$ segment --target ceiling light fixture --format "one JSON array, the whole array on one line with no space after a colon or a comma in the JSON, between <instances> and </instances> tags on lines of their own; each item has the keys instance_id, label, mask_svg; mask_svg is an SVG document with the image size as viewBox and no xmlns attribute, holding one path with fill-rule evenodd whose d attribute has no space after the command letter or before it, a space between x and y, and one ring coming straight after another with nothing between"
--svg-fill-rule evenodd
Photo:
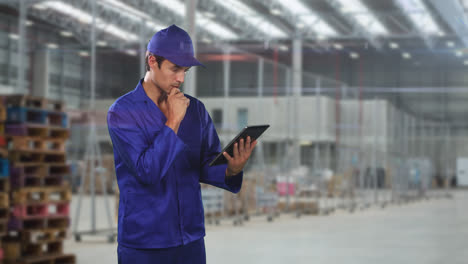
<instances>
[{"instance_id":1,"label":"ceiling light fixture","mask_svg":"<svg viewBox=\"0 0 468 264\"><path fill-rule=\"evenodd\" d=\"M335 43L334 45L333 43L333 47L338 50L342 50L343 49L343 45L338 43Z\"/></svg>"},{"instance_id":2,"label":"ceiling light fixture","mask_svg":"<svg viewBox=\"0 0 468 264\"><path fill-rule=\"evenodd\" d=\"M407 52L403 52L402 55L403 58L406 59L410 59L411 58L411 54Z\"/></svg>"},{"instance_id":3,"label":"ceiling light fixture","mask_svg":"<svg viewBox=\"0 0 468 264\"><path fill-rule=\"evenodd\" d=\"M60 35L64 37L72 37L73 35L73 33L68 31L60 31Z\"/></svg>"},{"instance_id":4,"label":"ceiling light fixture","mask_svg":"<svg viewBox=\"0 0 468 264\"><path fill-rule=\"evenodd\" d=\"M399 44L395 42L391 42L390 44L389 42L389 47L392 49L398 49L399 48Z\"/></svg>"},{"instance_id":5,"label":"ceiling light fixture","mask_svg":"<svg viewBox=\"0 0 468 264\"><path fill-rule=\"evenodd\" d=\"M358 53L354 52L351 52L350 55L351 58L354 59L358 59L360 57Z\"/></svg>"},{"instance_id":6,"label":"ceiling light fixture","mask_svg":"<svg viewBox=\"0 0 468 264\"><path fill-rule=\"evenodd\" d=\"M49 49L57 49L58 47L58 45L54 43L48 43L47 46Z\"/></svg>"}]
</instances>

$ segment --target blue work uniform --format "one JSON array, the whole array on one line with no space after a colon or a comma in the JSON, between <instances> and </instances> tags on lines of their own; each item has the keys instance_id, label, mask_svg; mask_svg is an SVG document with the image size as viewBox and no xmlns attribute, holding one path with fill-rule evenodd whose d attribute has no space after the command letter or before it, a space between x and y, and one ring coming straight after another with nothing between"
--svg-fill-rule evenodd
<instances>
[{"instance_id":1,"label":"blue work uniform","mask_svg":"<svg viewBox=\"0 0 468 264\"><path fill-rule=\"evenodd\" d=\"M235 193L240 192L243 176L243 172L231 177L225 178L226 164L211 167L207 166L221 150L219 138L209 115L202 102L190 96L184 95L191 100L177 134L165 124L167 120L165 116L155 103L147 96L140 79L136 89L118 98L110 108L107 117L108 129L113 145L116 173L120 194L120 203L118 215L118 244L128 250L118 250L118 252L148 252L157 254L165 249L176 253L172 255L181 255L181 250L197 241L203 241L205 235L204 216L200 185L201 182L213 185ZM180 263L205 263L200 259ZM138 261L138 256L132 256L136 264L148 263ZM129 249L147 249L132 251ZM148 249L159 249L154 252ZM176 263L171 260L166 263ZM160 255L167 256L166 252Z\"/></svg>"}]
</instances>

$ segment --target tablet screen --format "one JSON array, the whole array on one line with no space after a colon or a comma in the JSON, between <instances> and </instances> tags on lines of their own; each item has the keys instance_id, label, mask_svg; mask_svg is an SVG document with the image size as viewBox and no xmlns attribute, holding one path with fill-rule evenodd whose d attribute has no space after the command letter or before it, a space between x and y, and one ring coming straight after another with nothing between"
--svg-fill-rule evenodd
<instances>
[{"instance_id":1,"label":"tablet screen","mask_svg":"<svg viewBox=\"0 0 468 264\"><path fill-rule=\"evenodd\" d=\"M221 151L209 165L209 166L213 166L227 163L226 159L222 153L227 152L232 158L233 154L234 143L238 142L242 137L245 141L248 135L249 136L251 137L251 141L253 141L257 139L262 135L265 130L269 128L269 125L258 125L256 126L248 126L243 129L237 136L233 138L229 144Z\"/></svg>"}]
</instances>

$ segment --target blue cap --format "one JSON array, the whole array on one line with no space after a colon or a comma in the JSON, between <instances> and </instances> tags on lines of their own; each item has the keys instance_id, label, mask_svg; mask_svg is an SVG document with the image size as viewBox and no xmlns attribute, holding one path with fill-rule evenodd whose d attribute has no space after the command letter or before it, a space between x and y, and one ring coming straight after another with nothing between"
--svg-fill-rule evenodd
<instances>
[{"instance_id":1,"label":"blue cap","mask_svg":"<svg viewBox=\"0 0 468 264\"><path fill-rule=\"evenodd\" d=\"M167 28L166 28L159 31L152 37L147 46L148 51L155 55L161 56L165 58L178 66L187 67L204 65L197 60L194 56L194 51L192 41L190 37L187 32L180 28L175 25L173 25Z\"/></svg>"}]
</instances>

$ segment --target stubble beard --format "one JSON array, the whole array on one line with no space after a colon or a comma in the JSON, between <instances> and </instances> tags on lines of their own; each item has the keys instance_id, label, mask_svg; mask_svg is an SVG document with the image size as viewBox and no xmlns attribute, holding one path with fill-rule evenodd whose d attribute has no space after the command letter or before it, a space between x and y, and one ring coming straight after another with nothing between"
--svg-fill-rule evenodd
<instances>
[{"instance_id":1,"label":"stubble beard","mask_svg":"<svg viewBox=\"0 0 468 264\"><path fill-rule=\"evenodd\" d=\"M161 88L153 79L152 81L153 83L158 90L159 90L160 94L160 95L157 102L159 106L161 103L162 105L162 103L167 101L168 97L168 93Z\"/></svg>"}]
</instances>

